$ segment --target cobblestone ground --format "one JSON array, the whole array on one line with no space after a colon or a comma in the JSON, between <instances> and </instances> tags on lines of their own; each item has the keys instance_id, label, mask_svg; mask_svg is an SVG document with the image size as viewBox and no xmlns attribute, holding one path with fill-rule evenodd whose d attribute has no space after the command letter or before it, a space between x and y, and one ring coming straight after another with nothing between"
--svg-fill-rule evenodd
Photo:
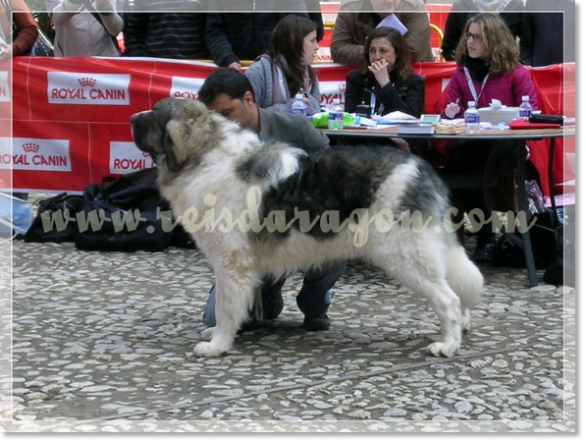
<instances>
[{"instance_id":1,"label":"cobblestone ground","mask_svg":"<svg viewBox=\"0 0 586 443\"><path fill-rule=\"evenodd\" d=\"M72 244L37 244L1 241L2 275L7 277L13 264L12 295L10 299L10 280L2 279L2 314L0 427L7 431L147 432L152 431L272 431L469 432L576 432L575 377L575 292L573 288L543 285L530 289L524 269L482 268L486 281L486 295L473 312L473 328L456 356L450 359L429 357L424 348L439 337L439 320L425 301L384 276L377 268L354 262L332 292L331 330L310 333L300 328L303 318L294 301L302 278L296 273L284 287L285 310L272 325L237 336L233 350L221 358L196 358L192 352L204 327L200 317L213 277L205 258L197 251L171 248L161 253L102 253L77 251Z\"/></svg>"}]
</instances>

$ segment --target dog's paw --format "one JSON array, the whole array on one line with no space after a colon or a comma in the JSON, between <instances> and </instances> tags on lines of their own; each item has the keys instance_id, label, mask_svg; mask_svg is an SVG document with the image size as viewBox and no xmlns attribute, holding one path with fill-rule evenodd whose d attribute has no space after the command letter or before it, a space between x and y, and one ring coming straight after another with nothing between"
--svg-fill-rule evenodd
<instances>
[{"instance_id":1,"label":"dog's paw","mask_svg":"<svg viewBox=\"0 0 586 443\"><path fill-rule=\"evenodd\" d=\"M427 347L427 352L432 355L436 357L446 357L448 358L453 356L458 349L454 346L448 346L441 342L435 342Z\"/></svg>"},{"instance_id":2,"label":"dog's paw","mask_svg":"<svg viewBox=\"0 0 586 443\"><path fill-rule=\"evenodd\" d=\"M199 357L217 357L224 353L225 351L212 344L208 342L200 342L195 346L194 350L194 354Z\"/></svg>"},{"instance_id":3,"label":"dog's paw","mask_svg":"<svg viewBox=\"0 0 586 443\"><path fill-rule=\"evenodd\" d=\"M209 341L213 338L214 330L215 332L215 327L211 327L204 330L200 333L201 339L205 341Z\"/></svg>"},{"instance_id":4,"label":"dog's paw","mask_svg":"<svg viewBox=\"0 0 586 443\"><path fill-rule=\"evenodd\" d=\"M471 330L471 317L470 310L465 308L462 312L462 329L463 333L468 334Z\"/></svg>"}]
</instances>

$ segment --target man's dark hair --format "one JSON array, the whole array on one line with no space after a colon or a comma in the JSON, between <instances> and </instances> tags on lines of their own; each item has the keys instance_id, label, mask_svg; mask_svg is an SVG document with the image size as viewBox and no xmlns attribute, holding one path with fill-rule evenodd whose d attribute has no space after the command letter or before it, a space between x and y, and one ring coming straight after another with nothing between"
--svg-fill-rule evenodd
<instances>
[{"instance_id":1,"label":"man's dark hair","mask_svg":"<svg viewBox=\"0 0 586 443\"><path fill-rule=\"evenodd\" d=\"M253 87L248 78L241 72L235 69L226 67L219 67L207 77L198 94L198 99L207 106L214 101L219 94L226 94L232 99L242 99L246 92L250 91L254 95Z\"/></svg>"}]
</instances>

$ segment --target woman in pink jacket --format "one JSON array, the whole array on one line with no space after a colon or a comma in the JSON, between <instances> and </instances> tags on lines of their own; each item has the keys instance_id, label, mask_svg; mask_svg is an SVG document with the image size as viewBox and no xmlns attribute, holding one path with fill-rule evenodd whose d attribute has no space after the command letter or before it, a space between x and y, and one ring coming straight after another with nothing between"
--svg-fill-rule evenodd
<instances>
[{"instance_id":1,"label":"woman in pink jacket","mask_svg":"<svg viewBox=\"0 0 586 443\"><path fill-rule=\"evenodd\" d=\"M456 51L455 58L458 65L449 82L448 103L442 115L445 118L462 118L468 101L475 101L477 108L490 106L492 99L497 99L505 106L518 107L524 95L528 95L533 109L537 109L537 100L534 85L529 73L520 63L518 47L504 20L497 14L488 13L475 15L467 23ZM476 172L482 174L490 153L496 148L501 162L505 162L514 145L514 141L497 142L476 140L457 143L452 150L445 168L446 173L454 174ZM473 259L480 262L490 262L496 246L496 236L491 231L491 226L487 223L477 234L477 243ZM490 219L483 196L483 190L469 190L454 193L463 210L469 213L476 207L484 212L484 220ZM514 167L514 160L506 163L496 163L508 167Z\"/></svg>"}]
</instances>

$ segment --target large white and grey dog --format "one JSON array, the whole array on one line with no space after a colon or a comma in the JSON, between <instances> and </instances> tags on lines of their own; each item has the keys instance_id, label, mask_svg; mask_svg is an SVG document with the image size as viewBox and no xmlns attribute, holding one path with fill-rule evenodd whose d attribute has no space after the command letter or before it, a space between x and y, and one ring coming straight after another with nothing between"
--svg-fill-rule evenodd
<instances>
[{"instance_id":1,"label":"large white and grey dog","mask_svg":"<svg viewBox=\"0 0 586 443\"><path fill-rule=\"evenodd\" d=\"M470 326L470 308L478 302L483 290L483 277L459 243L449 222L449 193L445 185L426 162L416 156L391 148L361 147L336 147L311 154L286 144L273 142L263 143L256 134L210 111L200 101L170 98L159 101L152 110L133 115L131 119L134 140L139 149L155 157L159 168L158 182L162 193L171 203L175 216L181 216L184 228L191 233L214 269L217 288L216 309L217 327L204 330L203 337L212 341L198 343L193 351L199 356L217 356L231 349L237 331L250 312L258 285L264 275L280 276L338 259L366 259L429 301L440 320L442 339L427 348L432 355L449 357L459 350L462 335Z\"/></svg>"}]
</instances>

